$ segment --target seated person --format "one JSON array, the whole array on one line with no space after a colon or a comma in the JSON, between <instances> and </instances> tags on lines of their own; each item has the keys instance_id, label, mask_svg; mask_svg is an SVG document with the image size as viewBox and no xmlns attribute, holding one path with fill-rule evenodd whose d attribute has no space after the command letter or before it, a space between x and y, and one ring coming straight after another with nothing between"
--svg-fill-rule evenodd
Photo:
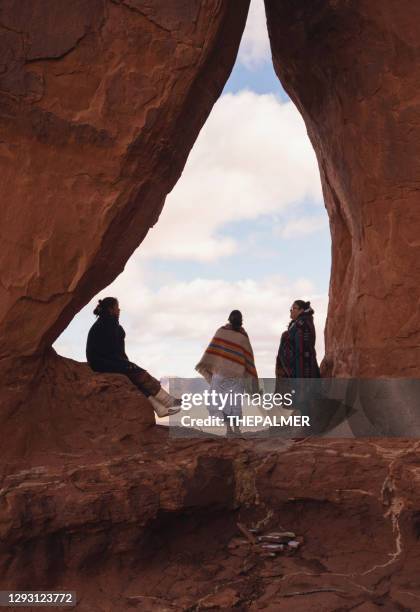
<instances>
[{"instance_id":1,"label":"seated person","mask_svg":"<svg viewBox=\"0 0 420 612\"><path fill-rule=\"evenodd\" d=\"M167 416L179 412L181 400L174 398L163 389L159 381L153 377L145 370L129 360L125 352L125 331L119 323L120 310L118 300L112 297L107 297L99 301L97 306L93 312L98 318L89 330L86 349L87 360L92 369L97 372L121 373L127 376L150 401L156 413L160 417Z\"/></svg>"}]
</instances>

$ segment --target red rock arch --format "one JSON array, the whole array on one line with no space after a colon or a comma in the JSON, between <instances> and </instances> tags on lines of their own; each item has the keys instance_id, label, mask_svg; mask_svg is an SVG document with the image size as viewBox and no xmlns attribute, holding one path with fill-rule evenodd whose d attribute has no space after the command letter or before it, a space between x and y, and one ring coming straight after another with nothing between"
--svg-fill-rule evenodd
<instances>
[{"instance_id":1,"label":"red rock arch","mask_svg":"<svg viewBox=\"0 0 420 612\"><path fill-rule=\"evenodd\" d=\"M0 46L4 68L0 76L0 157L2 169L0 323L0 353L4 406L34 404L32 389L42 387L39 377L52 344L77 311L121 271L126 261L157 220L166 196L178 179L196 137L223 88L234 63L247 14L248 2L181 0L175 4L160 0L148 3L131 0L78 0L70 5L52 2L9 0L0 6ZM366 0L354 4L343 0L291 1L265 0L275 69L285 88L302 113L318 159L332 235L333 260L324 370L335 376L416 376L419 372L419 250L417 208L419 52L417 44L420 9L413 3L392 1L378 7Z\"/></svg>"}]
</instances>

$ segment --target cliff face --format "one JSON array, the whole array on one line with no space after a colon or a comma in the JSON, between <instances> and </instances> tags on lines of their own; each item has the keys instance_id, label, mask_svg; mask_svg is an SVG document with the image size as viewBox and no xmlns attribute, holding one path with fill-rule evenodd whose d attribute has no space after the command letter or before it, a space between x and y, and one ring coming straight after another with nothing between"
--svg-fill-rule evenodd
<instances>
[{"instance_id":1,"label":"cliff face","mask_svg":"<svg viewBox=\"0 0 420 612\"><path fill-rule=\"evenodd\" d=\"M166 196L177 180L198 133L221 92L233 66L247 14L248 1L236 6L226 0L179 0L176 4L162 0L77 0L71 3L39 0L7 0L0 5L0 155L2 174L0 228L3 247L0 256L0 348L1 388L0 421L7 429L11 423L9 416L21 410L36 416L41 411L40 400L50 416L50 428L60 427L61 398L72 396L71 384L52 394L52 364L62 367L49 348L77 311L121 272L127 260L157 220ZM73 368L75 397L80 393L79 369ZM51 378L40 377L46 360ZM23 418L21 424L33 438L28 421ZM46 449L50 448L47 435L43 437ZM37 386L37 401L31 389Z\"/></svg>"},{"instance_id":2,"label":"cliff face","mask_svg":"<svg viewBox=\"0 0 420 612\"><path fill-rule=\"evenodd\" d=\"M162 0L79 0L69 3L39 0L5 0L0 6L0 158L2 169L2 201L0 220L2 244L0 298L0 358L38 353L50 346L80 308L123 269L124 264L158 218L166 195L179 177L193 143L226 82L235 59L248 8L247 0L235 6L226 0L181 0L173 3Z\"/></svg>"},{"instance_id":3,"label":"cliff face","mask_svg":"<svg viewBox=\"0 0 420 612\"><path fill-rule=\"evenodd\" d=\"M418 43L420 6L408 0L379 3L363 0L352 2L345 0L282 0L265 0L275 70L287 91L303 115L309 135L317 155L332 234L332 270L326 338L325 372L337 376L387 376L418 377L420 373L420 257L418 201L418 178L420 171L420 141L418 133L420 75L418 69L420 54Z\"/></svg>"}]
</instances>

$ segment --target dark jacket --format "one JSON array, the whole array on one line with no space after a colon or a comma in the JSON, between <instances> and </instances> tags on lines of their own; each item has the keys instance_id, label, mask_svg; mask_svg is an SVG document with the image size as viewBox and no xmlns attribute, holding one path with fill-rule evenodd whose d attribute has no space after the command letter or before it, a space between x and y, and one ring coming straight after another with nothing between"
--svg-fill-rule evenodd
<instances>
[{"instance_id":1,"label":"dark jacket","mask_svg":"<svg viewBox=\"0 0 420 612\"><path fill-rule=\"evenodd\" d=\"M99 372L106 372L125 373L139 368L135 364L130 362L125 352L125 332L123 328L119 323L117 317L108 314L99 317L89 330L86 348L86 354L87 360L92 369Z\"/></svg>"}]
</instances>

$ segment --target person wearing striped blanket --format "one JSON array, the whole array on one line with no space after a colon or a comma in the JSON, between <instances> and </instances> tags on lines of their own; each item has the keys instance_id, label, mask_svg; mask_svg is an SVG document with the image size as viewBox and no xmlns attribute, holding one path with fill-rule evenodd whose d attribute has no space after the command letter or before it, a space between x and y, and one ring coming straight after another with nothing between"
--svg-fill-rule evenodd
<instances>
[{"instance_id":1,"label":"person wearing striped blanket","mask_svg":"<svg viewBox=\"0 0 420 612\"><path fill-rule=\"evenodd\" d=\"M214 391L217 398L222 395L224 399L214 402L209 409L210 414L224 418L228 435L240 433L239 425L235 424L235 420L227 417L242 417L242 400L234 394L244 395L246 389L250 389L251 393L258 392L259 386L252 347L247 333L243 327L243 320L242 313L238 310L233 310L229 316L229 323L219 328L216 332L195 369L201 375L206 379L210 386L210 392Z\"/></svg>"}]
</instances>

